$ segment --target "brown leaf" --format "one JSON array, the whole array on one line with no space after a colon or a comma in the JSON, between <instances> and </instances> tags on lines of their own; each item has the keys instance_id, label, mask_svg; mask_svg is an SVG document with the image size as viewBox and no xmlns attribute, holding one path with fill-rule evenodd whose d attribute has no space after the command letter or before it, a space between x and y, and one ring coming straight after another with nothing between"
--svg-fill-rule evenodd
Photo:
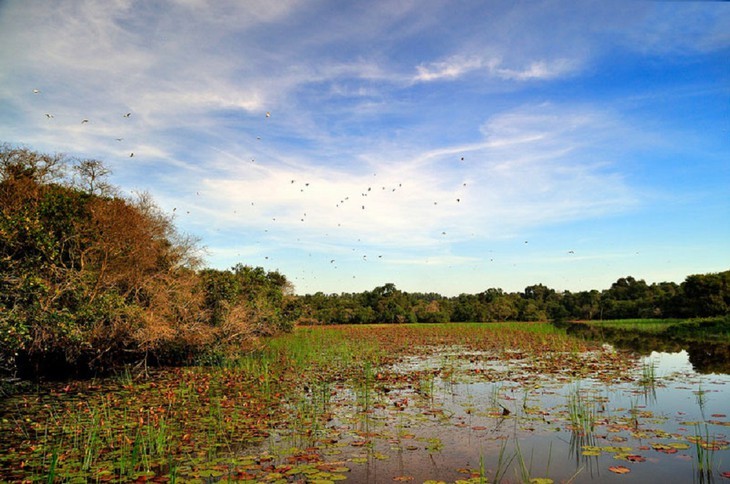
<instances>
[{"instance_id":1,"label":"brown leaf","mask_svg":"<svg viewBox=\"0 0 730 484\"><path fill-rule=\"evenodd\" d=\"M610 466L609 469L612 472L619 474L626 474L630 472L630 469L624 466Z\"/></svg>"}]
</instances>

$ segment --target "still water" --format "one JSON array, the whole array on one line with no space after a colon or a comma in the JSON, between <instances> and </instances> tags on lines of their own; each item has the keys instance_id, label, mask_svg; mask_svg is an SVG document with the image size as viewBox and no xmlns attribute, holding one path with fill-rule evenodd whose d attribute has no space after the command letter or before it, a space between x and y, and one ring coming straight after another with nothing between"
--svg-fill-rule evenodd
<instances>
[{"instance_id":1,"label":"still water","mask_svg":"<svg viewBox=\"0 0 730 484\"><path fill-rule=\"evenodd\" d=\"M730 375L696 372L686 351L654 352L646 356L620 355L631 363L620 373L606 371L598 362L617 357L613 347L608 345L585 360L588 370L578 375L539 371L539 365L526 356L507 361L491 359L489 355L448 348L432 356L405 358L388 370L403 374L401 386L379 387L376 374L371 388L344 386L327 393L326 410L332 414L329 423L310 435L311 442L306 443L299 432L285 430L273 435L267 444L273 456L289 447L318 446L329 460L350 467L346 479L353 482L435 481L452 482L585 482L714 482L730 469L729 441Z\"/></svg>"}]
</instances>

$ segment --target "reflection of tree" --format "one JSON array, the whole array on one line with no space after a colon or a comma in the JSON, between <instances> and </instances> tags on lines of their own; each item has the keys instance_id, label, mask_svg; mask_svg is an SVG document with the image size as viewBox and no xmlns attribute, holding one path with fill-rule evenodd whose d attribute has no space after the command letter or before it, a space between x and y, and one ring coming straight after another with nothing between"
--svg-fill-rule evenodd
<instances>
[{"instance_id":1,"label":"reflection of tree","mask_svg":"<svg viewBox=\"0 0 730 484\"><path fill-rule=\"evenodd\" d=\"M730 374L730 344L725 343L693 342L688 344L686 349L689 354L689 360L697 372L704 373L721 373Z\"/></svg>"},{"instance_id":2,"label":"reflection of tree","mask_svg":"<svg viewBox=\"0 0 730 484\"><path fill-rule=\"evenodd\" d=\"M582 323L569 323L564 326L568 334L587 339L605 341L609 342L618 348L631 350L643 356L648 355L653 351L674 353L685 349L689 355L689 360L696 372L701 373L723 373L730 374L730 343L708 341L703 339L693 338L691 334L650 333L624 328L620 329Z\"/></svg>"}]
</instances>

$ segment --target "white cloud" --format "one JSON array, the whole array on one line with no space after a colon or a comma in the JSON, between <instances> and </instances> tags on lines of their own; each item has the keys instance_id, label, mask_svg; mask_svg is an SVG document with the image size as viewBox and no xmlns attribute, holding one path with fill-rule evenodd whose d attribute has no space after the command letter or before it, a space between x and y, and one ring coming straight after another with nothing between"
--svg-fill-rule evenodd
<instances>
[{"instance_id":1,"label":"white cloud","mask_svg":"<svg viewBox=\"0 0 730 484\"><path fill-rule=\"evenodd\" d=\"M413 79L414 82L426 82L445 79L450 80L456 79L465 74L481 68L483 63L479 58L467 58L453 57L444 61L436 62L426 65L422 64L416 67L417 74Z\"/></svg>"},{"instance_id":2,"label":"white cloud","mask_svg":"<svg viewBox=\"0 0 730 484\"><path fill-rule=\"evenodd\" d=\"M571 73L575 68L575 62L568 59L557 59L552 61L540 60L530 62L526 68L520 69L512 69L499 67L499 64L490 65L490 72L499 77L505 79L521 81L536 80L549 80L564 76Z\"/></svg>"},{"instance_id":3,"label":"white cloud","mask_svg":"<svg viewBox=\"0 0 730 484\"><path fill-rule=\"evenodd\" d=\"M718 51L728 45L728 16L713 8L681 6L701 27L686 25L671 5L589 2L472 3L455 6L441 2L376 2L365 7L341 2L172 0L165 2L60 0L51 7L42 2L9 2L0 8L0 138L44 151L61 151L108 161L123 189L149 189L168 210L175 208L181 229L204 236L215 257L256 256L277 248L294 252L305 248L329 261L328 254L348 255L355 247L390 251L392 264L461 264L457 244L489 243L552 224L559 225L633 210L651 190L633 190L629 164L653 133L666 154L669 138L648 120L637 126L605 107L628 108L636 120L647 101L637 94L623 105L582 89L586 105L571 103L569 90L555 96L547 81L565 81L595 68L585 86L601 73L602 56L630 51L660 55ZM564 104L542 103L551 97Z\"/></svg>"},{"instance_id":4,"label":"white cloud","mask_svg":"<svg viewBox=\"0 0 730 484\"><path fill-rule=\"evenodd\" d=\"M266 229L270 237L296 236L303 244L315 244L325 236L333 243L350 244L356 240L373 247L408 247L415 249L435 248L477 237L497 240L534 227L613 214L633 207L638 201L612 161L616 152L609 142L625 128L608 114L596 110L539 105L528 106L492 117L483 125L483 138L475 143L418 151L414 146L384 156L378 146L359 154L368 169L323 167L316 159L293 158L284 163L270 161L265 164L243 159L233 164L229 156L219 153L215 171L197 180L201 195L198 205L201 226L215 219L224 227L244 226L260 232Z\"/></svg>"},{"instance_id":5,"label":"white cloud","mask_svg":"<svg viewBox=\"0 0 730 484\"><path fill-rule=\"evenodd\" d=\"M504 62L500 58L494 57L487 59L483 59L476 57L465 58L460 56L455 56L443 61L434 62L426 65L422 64L416 67L417 73L413 78L412 82L426 82L446 80L455 80L476 71L481 71L490 76L506 80L523 81L556 79L574 73L579 65L578 61L565 58L560 58L552 60L535 60L527 62L524 68L512 68L504 67Z\"/></svg>"}]
</instances>

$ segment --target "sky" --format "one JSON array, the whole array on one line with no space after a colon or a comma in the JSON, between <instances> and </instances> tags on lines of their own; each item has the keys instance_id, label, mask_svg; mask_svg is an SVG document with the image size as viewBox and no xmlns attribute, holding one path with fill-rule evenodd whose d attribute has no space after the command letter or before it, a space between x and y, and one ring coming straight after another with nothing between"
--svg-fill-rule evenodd
<instances>
[{"instance_id":1,"label":"sky","mask_svg":"<svg viewBox=\"0 0 730 484\"><path fill-rule=\"evenodd\" d=\"M225 270L239 263L284 273L299 294L361 292L389 283L407 292L435 292L449 296L500 288L513 293L538 282L559 291L604 290L621 277L681 283L687 275L730 270L730 2L566 1L405 1L63 0L0 0L0 142L81 159L100 159L112 172L109 180L127 196L147 191L182 232L199 238L206 266Z\"/></svg>"}]
</instances>

